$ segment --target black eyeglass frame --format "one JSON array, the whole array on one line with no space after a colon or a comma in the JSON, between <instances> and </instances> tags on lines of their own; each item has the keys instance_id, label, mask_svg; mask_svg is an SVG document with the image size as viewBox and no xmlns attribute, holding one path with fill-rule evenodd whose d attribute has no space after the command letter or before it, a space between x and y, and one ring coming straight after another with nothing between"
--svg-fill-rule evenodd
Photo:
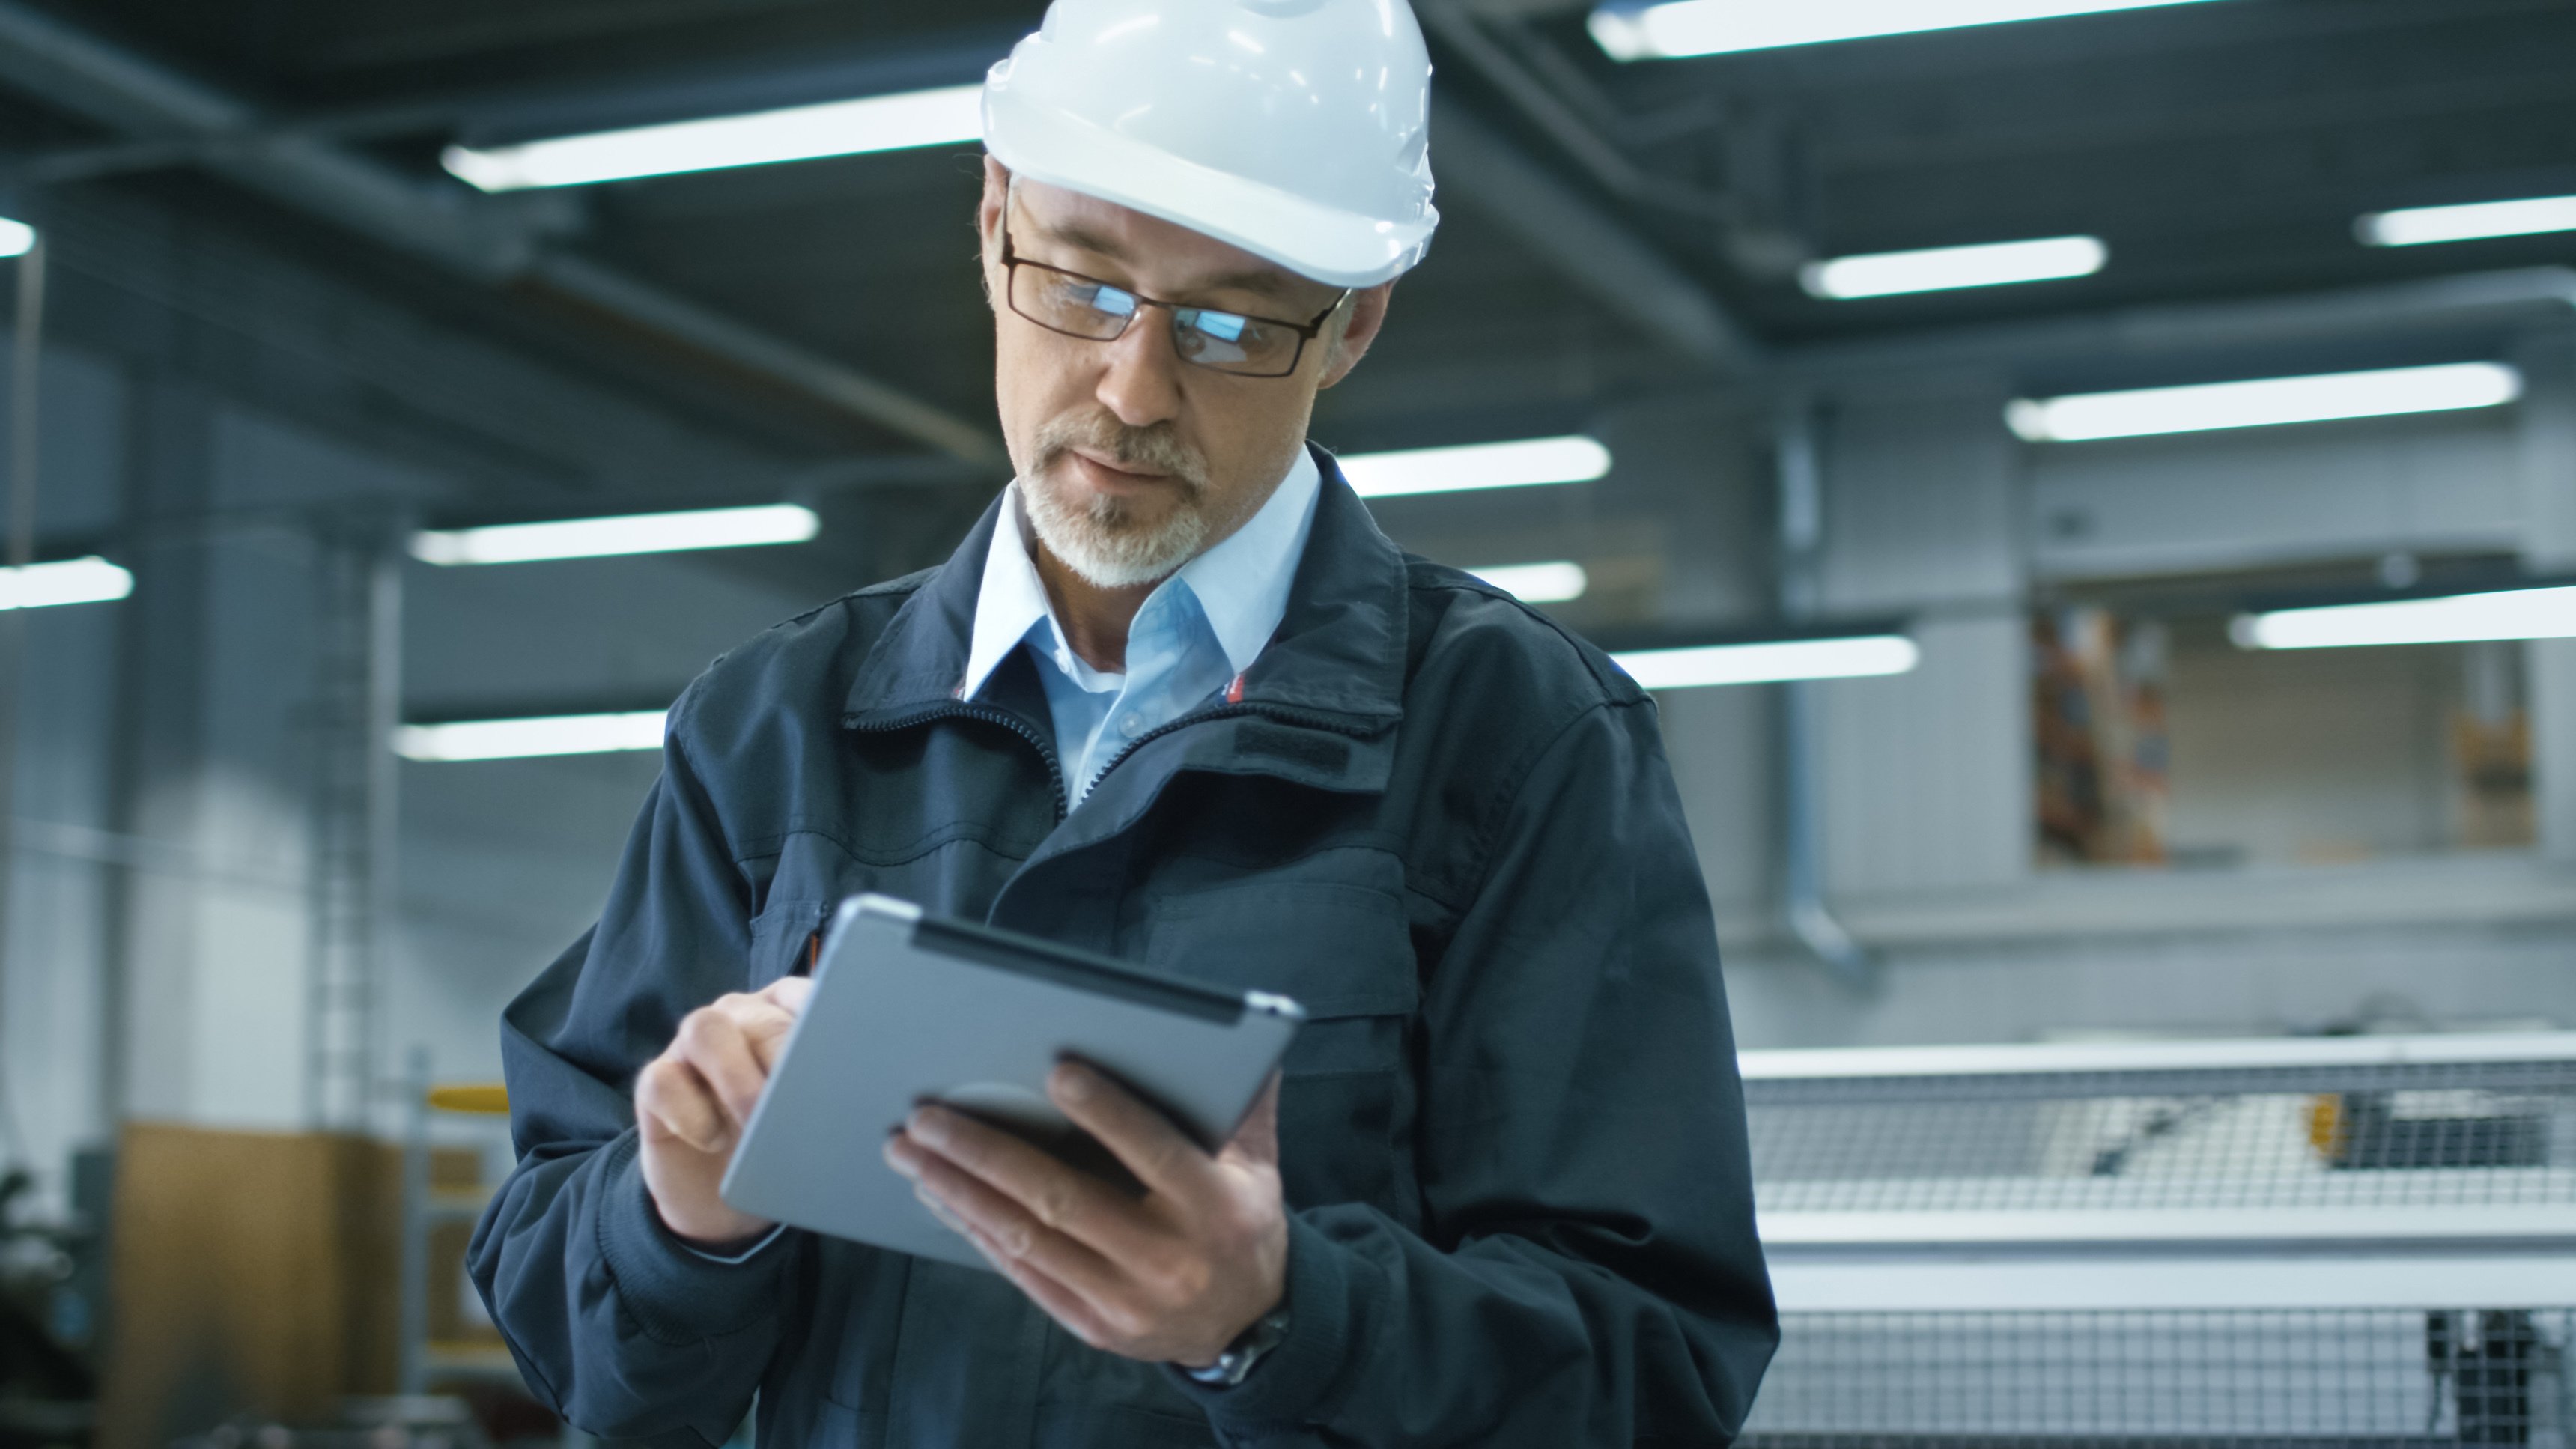
<instances>
[{"instance_id":1,"label":"black eyeglass frame","mask_svg":"<svg viewBox=\"0 0 2576 1449\"><path fill-rule=\"evenodd\" d=\"M1006 270L1004 296L1013 313L1054 334L1107 344L1123 338L1145 306L1158 307L1172 313L1176 330L1181 312L1203 312L1240 317L1243 321L1285 328L1299 336L1299 344L1280 372L1239 372L1181 357L1185 363L1227 376L1262 379L1292 376L1302 362L1304 347L1318 338L1329 318L1347 302L1356 290L1347 288L1309 322L1304 323L1152 298L1123 285L1016 255L1009 230L1007 209L1001 220L1002 262ZM1126 294L1138 302L1138 311L1128 314L1118 331L1104 338L1065 330L1030 314L1018 304L1015 285L1017 269L1024 266ZM1180 352L1176 336L1175 351Z\"/></svg>"}]
</instances>

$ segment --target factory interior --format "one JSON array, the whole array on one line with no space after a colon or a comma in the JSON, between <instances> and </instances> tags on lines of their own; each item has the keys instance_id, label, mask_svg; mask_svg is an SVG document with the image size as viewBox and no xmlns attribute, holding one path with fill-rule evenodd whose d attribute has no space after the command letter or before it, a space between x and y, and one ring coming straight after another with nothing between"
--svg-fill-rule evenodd
<instances>
[{"instance_id":1,"label":"factory interior","mask_svg":"<svg viewBox=\"0 0 2576 1449\"><path fill-rule=\"evenodd\" d=\"M1320 397L1311 430L1397 545L1513 592L1651 689L1722 954L1781 1341L1738 1442L1769 1446L2576 1445L2576 0L1410 0L1433 65L1429 152L1442 224L1357 373ZM850 592L946 561L1014 473L995 414L995 322L977 272L978 86L1046 8L1023 0L0 0L0 465L0 1449L480 1448L613 1442L551 1410L466 1276L466 1239L513 1163L500 1013L597 920L663 756L664 710L726 651Z\"/></svg>"}]
</instances>

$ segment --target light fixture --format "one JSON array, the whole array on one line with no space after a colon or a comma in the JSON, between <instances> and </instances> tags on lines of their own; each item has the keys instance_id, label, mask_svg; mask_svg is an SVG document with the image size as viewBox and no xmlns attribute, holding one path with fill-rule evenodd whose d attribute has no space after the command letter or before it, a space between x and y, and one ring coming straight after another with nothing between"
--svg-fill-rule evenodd
<instances>
[{"instance_id":1,"label":"light fixture","mask_svg":"<svg viewBox=\"0 0 2576 1449\"><path fill-rule=\"evenodd\" d=\"M1579 435L1356 455L1338 459L1343 475L1362 498L1589 482L1608 475L1614 461L1608 449L1594 438Z\"/></svg>"},{"instance_id":2,"label":"light fixture","mask_svg":"<svg viewBox=\"0 0 2576 1449\"><path fill-rule=\"evenodd\" d=\"M802 543L818 535L821 521L811 510L797 505L769 505L737 508L623 516L415 533L409 551L421 561L442 566L473 565Z\"/></svg>"},{"instance_id":3,"label":"light fixture","mask_svg":"<svg viewBox=\"0 0 2576 1449\"><path fill-rule=\"evenodd\" d=\"M2397 210L2362 216L2356 223L2356 235L2365 244L2386 248L2569 231L2576 231L2576 195L2449 206Z\"/></svg>"},{"instance_id":4,"label":"light fixture","mask_svg":"<svg viewBox=\"0 0 2576 1449\"><path fill-rule=\"evenodd\" d=\"M22 568L0 567L0 610L46 607L121 600L132 594L133 580L131 572L102 558L86 557L81 559L28 565Z\"/></svg>"},{"instance_id":5,"label":"light fixture","mask_svg":"<svg viewBox=\"0 0 2576 1449\"><path fill-rule=\"evenodd\" d=\"M660 749L664 741L666 710L558 716L402 726L396 730L393 747L402 758L422 762L477 761Z\"/></svg>"},{"instance_id":6,"label":"light fixture","mask_svg":"<svg viewBox=\"0 0 2576 1449\"><path fill-rule=\"evenodd\" d=\"M1899 675L1912 671L1920 663L1920 647L1903 635L1875 634L1838 637L1734 643L1625 652L1611 656L1643 689L1654 690Z\"/></svg>"},{"instance_id":7,"label":"light fixture","mask_svg":"<svg viewBox=\"0 0 2576 1449\"><path fill-rule=\"evenodd\" d=\"M35 247L38 237L34 228L16 220L0 218L0 258L12 258L25 255Z\"/></svg>"},{"instance_id":8,"label":"light fixture","mask_svg":"<svg viewBox=\"0 0 2576 1449\"><path fill-rule=\"evenodd\" d=\"M2240 648L2281 650L2576 637L2576 587L2552 587L2281 610L2238 616L2231 624L2230 635Z\"/></svg>"},{"instance_id":9,"label":"light fixture","mask_svg":"<svg viewBox=\"0 0 2576 1449\"><path fill-rule=\"evenodd\" d=\"M1833 42L1861 38L2196 3L2207 0L1800 0L1794 4L1758 4L1740 0L1676 0L1659 4L1613 3L1592 11L1589 31L1604 52L1619 61L1684 57Z\"/></svg>"},{"instance_id":10,"label":"light fixture","mask_svg":"<svg viewBox=\"0 0 2576 1449\"><path fill-rule=\"evenodd\" d=\"M448 172L487 193L567 186L967 142L981 136L980 83L559 138L488 149L449 147L441 159Z\"/></svg>"},{"instance_id":11,"label":"light fixture","mask_svg":"<svg viewBox=\"0 0 2576 1449\"><path fill-rule=\"evenodd\" d=\"M1801 286L1811 295L1836 301L1929 291L2016 284L2085 276L2101 271L2109 256L2105 243L2088 235L1854 256L1806 264L1800 271Z\"/></svg>"},{"instance_id":12,"label":"light fixture","mask_svg":"<svg viewBox=\"0 0 2576 1449\"><path fill-rule=\"evenodd\" d=\"M1579 563L1568 561L1549 562L1473 569L1468 571L1481 580L1505 591L1528 603L1549 603L1568 602L1582 597L1588 590L1588 573Z\"/></svg>"},{"instance_id":13,"label":"light fixture","mask_svg":"<svg viewBox=\"0 0 2576 1449\"><path fill-rule=\"evenodd\" d=\"M2503 364L2473 363L2069 396L2011 402L2006 411L2007 424L2027 442L2068 442L2492 407L2513 402L2523 393L2519 371Z\"/></svg>"}]
</instances>

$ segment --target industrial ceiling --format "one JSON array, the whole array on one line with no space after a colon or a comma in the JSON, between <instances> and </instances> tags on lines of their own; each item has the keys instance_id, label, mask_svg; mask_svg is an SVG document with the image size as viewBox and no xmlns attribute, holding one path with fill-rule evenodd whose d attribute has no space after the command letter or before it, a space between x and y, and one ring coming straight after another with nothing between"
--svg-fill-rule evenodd
<instances>
[{"instance_id":1,"label":"industrial ceiling","mask_svg":"<svg viewBox=\"0 0 2576 1449\"><path fill-rule=\"evenodd\" d=\"M2576 0L2234 0L1682 60L1617 63L1586 35L1584 9L1550 0L1417 0L1444 89L1432 146L1448 221L1430 262L1398 290L1398 322L1358 383L1326 398L1318 432L1342 446L1407 446L1574 425L1602 401L1665 389L1742 385L1815 348L2145 307L2264 299L2456 272L2567 263L2571 234L2407 250L2358 245L2354 218L2388 208L2576 191ZM949 0L0 0L0 187L23 199L109 197L190 209L334 275L727 430L789 464L847 460L983 490L995 472L988 333L967 225L980 174L970 145L489 197L440 171L440 150L969 81L1039 19L1039 4ZM1800 290L1799 263L1838 255L2082 233L2108 241L2112 263L2090 278L1862 301L1823 301Z\"/></svg>"}]
</instances>

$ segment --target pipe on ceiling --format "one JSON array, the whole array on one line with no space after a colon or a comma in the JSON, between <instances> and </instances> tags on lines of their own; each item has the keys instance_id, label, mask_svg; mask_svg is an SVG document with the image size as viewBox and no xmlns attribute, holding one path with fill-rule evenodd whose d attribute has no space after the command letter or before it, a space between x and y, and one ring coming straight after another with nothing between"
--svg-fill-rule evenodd
<instances>
[{"instance_id":1,"label":"pipe on ceiling","mask_svg":"<svg viewBox=\"0 0 2576 1449\"><path fill-rule=\"evenodd\" d=\"M2273 299L2151 306L2036 321L1982 325L1880 339L1805 345L1777 353L1782 384L1791 389L1868 374L1984 366L2015 367L2068 359L2088 361L2251 346L2285 346L2461 327L2488 315L2499 321L2540 307L2576 307L2576 268L2551 266L2449 276Z\"/></svg>"},{"instance_id":2,"label":"pipe on ceiling","mask_svg":"<svg viewBox=\"0 0 2576 1449\"><path fill-rule=\"evenodd\" d=\"M1878 978L1878 961L1831 910L1826 889L1823 766L1819 744L1821 682L1786 683L1779 691L1779 734L1781 742L1782 918L1792 936L1836 984L1857 995L1872 991ZM1780 605L1783 618L1796 623L1816 619L1823 603L1824 502L1818 419L1814 403L1803 398L1782 410L1776 434Z\"/></svg>"},{"instance_id":3,"label":"pipe on ceiling","mask_svg":"<svg viewBox=\"0 0 2576 1449\"><path fill-rule=\"evenodd\" d=\"M925 400L641 280L546 249L531 210L441 182L422 182L322 139L270 131L255 108L215 88L91 36L17 0L0 0L0 79L53 105L102 123L138 141L203 141L205 166L246 189L370 236L387 245L488 285L530 281L866 422L979 466L1008 469L1008 457L993 433Z\"/></svg>"},{"instance_id":4,"label":"pipe on ceiling","mask_svg":"<svg viewBox=\"0 0 2576 1449\"><path fill-rule=\"evenodd\" d=\"M1723 300L1608 210L1556 176L1456 102L1436 102L1432 130L1435 169L1472 205L1506 227L1595 299L1664 345L1720 373L1742 377L1762 369L1766 350ZM1416 0L1420 18L1465 64L1612 192L1636 199L1661 187L1500 49L1463 0Z\"/></svg>"}]
</instances>

